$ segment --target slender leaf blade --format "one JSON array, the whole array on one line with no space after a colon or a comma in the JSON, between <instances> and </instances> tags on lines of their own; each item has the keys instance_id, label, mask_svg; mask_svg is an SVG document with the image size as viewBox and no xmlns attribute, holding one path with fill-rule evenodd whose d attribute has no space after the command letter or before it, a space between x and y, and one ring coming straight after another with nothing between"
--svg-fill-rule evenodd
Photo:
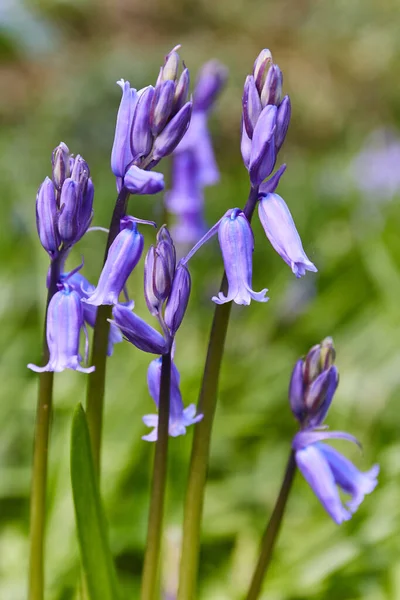
<instances>
[{"instance_id":1,"label":"slender leaf blade","mask_svg":"<svg viewBox=\"0 0 400 600\"><path fill-rule=\"evenodd\" d=\"M117 600L119 596L116 575L113 560L108 541L107 526L102 507L98 483L95 473L92 456L89 432L85 413L82 406L78 403L73 418L71 436L71 478L76 521L81 557L90 598L92 600Z\"/></svg>"}]
</instances>

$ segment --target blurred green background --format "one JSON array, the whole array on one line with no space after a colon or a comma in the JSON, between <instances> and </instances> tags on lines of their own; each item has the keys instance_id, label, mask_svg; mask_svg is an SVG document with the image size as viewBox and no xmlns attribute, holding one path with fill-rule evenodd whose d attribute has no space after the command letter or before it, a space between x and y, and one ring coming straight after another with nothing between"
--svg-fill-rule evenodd
<instances>
[{"instance_id":1,"label":"blurred green background","mask_svg":"<svg viewBox=\"0 0 400 600\"><path fill-rule=\"evenodd\" d=\"M270 302L233 310L220 387L205 508L199 598L206 600L233 600L243 598L255 560L260 537L276 497L295 424L287 405L287 386L294 361L328 334L335 338L341 382L328 418L331 428L351 431L363 443L363 454L350 445L337 444L364 471L377 461L381 466L379 485L351 521L338 527L330 520L302 478L297 475L263 600L362 600L400 599L400 455L398 398L400 381L400 226L399 187L388 198L383 183L363 192L363 174L354 176L354 159L374 130L387 129L395 136L400 123L400 9L398 0L335 0L328 2L300 0L146 0L73 0L2 0L0 8L0 188L2 211L0 289L1 326L0 405L0 599L25 599L28 544L28 500L38 378L25 365L40 359L47 256L36 237L35 198L38 185L50 171L51 150L62 140L89 162L96 190L94 225L108 226L116 193L109 160L120 90L114 83L122 76L137 88L154 82L165 54L179 42L182 56L193 75L204 61L216 57L230 68L229 82L211 122L221 174L221 185L207 191L207 219L211 224L229 207L244 205L249 181L240 157L239 136L242 84L261 48L269 47L284 74L284 92L291 95L293 110L291 126L280 159L289 166L278 190L290 206L307 253L320 270L298 281L271 248L255 218L254 289L269 288ZM118 345L108 367L102 484L112 546L126 598L137 598L144 548L153 447L140 439L146 431L140 416L154 410L146 386L146 369L150 358L126 343ZM66 371L56 376L55 405L51 439L46 576L48 600L76 599L79 566L69 478L69 433L73 408L85 395L85 375ZM216 292L223 265L215 241L192 260L193 291L186 319L177 339L176 363L181 372L184 403L196 402L213 309L210 297ZM192 433L171 441L163 578L167 589L173 589L177 568L176 555ZM103 233L89 233L73 252L69 265L74 266L85 256L85 275L95 282L100 269L105 239ZM131 211L138 217L159 219L161 198L141 197L131 201ZM140 315L148 319L142 296L142 262L131 279L130 289ZM374 159L363 167L367 178L374 167ZM400 171L400 162L393 158L391 172Z\"/></svg>"}]
</instances>

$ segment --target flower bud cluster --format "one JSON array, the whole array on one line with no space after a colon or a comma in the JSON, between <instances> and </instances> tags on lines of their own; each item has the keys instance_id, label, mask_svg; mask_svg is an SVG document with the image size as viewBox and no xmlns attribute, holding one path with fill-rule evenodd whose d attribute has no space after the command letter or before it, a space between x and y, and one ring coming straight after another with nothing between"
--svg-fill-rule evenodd
<instances>
[{"instance_id":1,"label":"flower bud cluster","mask_svg":"<svg viewBox=\"0 0 400 600\"><path fill-rule=\"evenodd\" d=\"M340 439L359 444L355 437L343 431L330 431L326 425L322 426L338 384L338 372L334 365L335 353L332 338L326 338L319 344L312 347L304 359L299 360L294 367L289 388L289 398L292 412L300 424L301 430L293 437L292 446L297 466L330 517L338 524L350 519L352 515L358 508L366 495L375 489L379 472L379 465L375 465L366 472L362 472L347 458L324 442L333 439ZM339 493L339 489L352 497L344 505Z\"/></svg>"},{"instance_id":2,"label":"flower bud cluster","mask_svg":"<svg viewBox=\"0 0 400 600\"><path fill-rule=\"evenodd\" d=\"M53 152L52 159L52 179L47 177L39 188L36 200L36 220L39 237L42 245L52 259L58 256L59 252L68 249L79 241L88 229L93 216L93 208L94 188L87 163L80 155L72 158L66 145L62 141Z\"/></svg>"},{"instance_id":3,"label":"flower bud cluster","mask_svg":"<svg viewBox=\"0 0 400 600\"><path fill-rule=\"evenodd\" d=\"M305 357L297 362L293 370L289 388L289 399L292 412L301 425L305 427L316 426L322 423L328 410L339 382L337 369L334 365L335 357L335 351L332 339L327 337L320 344L313 346Z\"/></svg>"},{"instance_id":4,"label":"flower bud cluster","mask_svg":"<svg viewBox=\"0 0 400 600\"><path fill-rule=\"evenodd\" d=\"M120 190L124 186L132 193L155 193L163 189L163 181L159 174L154 174L147 172L164 157L171 153L179 143L189 126L192 109L192 102L188 97L190 78L188 70L185 66L179 76L180 58L176 46L166 57L164 65L161 69L155 86L148 86L138 91L130 86L129 81L119 80L118 84L122 90L122 97L118 113L111 159L111 168L117 179L117 185ZM137 169L146 170L147 174L141 174L141 185L137 185L136 180L139 176ZM144 187L144 179L149 184Z\"/></svg>"},{"instance_id":5,"label":"flower bud cluster","mask_svg":"<svg viewBox=\"0 0 400 600\"><path fill-rule=\"evenodd\" d=\"M273 63L272 56L268 49L263 49L254 63L253 74L248 76L245 83L242 102L243 108L241 149L244 162L249 171L252 186L256 188L272 173L278 153L284 141L290 121L291 109L289 96L282 97L283 76L281 71L277 65Z\"/></svg>"},{"instance_id":6,"label":"flower bud cluster","mask_svg":"<svg viewBox=\"0 0 400 600\"><path fill-rule=\"evenodd\" d=\"M144 292L146 303L150 313L157 318L163 331L163 336L139 317L133 314L128 307L120 305L115 312L113 321L121 330L126 339L140 349L144 351L156 354L164 354L170 350L175 335L182 322L187 306L190 294L191 280L187 267L181 262L176 265L176 251L171 237L167 228L163 226L158 232L156 245L150 247L145 259L144 280Z\"/></svg>"}]
</instances>

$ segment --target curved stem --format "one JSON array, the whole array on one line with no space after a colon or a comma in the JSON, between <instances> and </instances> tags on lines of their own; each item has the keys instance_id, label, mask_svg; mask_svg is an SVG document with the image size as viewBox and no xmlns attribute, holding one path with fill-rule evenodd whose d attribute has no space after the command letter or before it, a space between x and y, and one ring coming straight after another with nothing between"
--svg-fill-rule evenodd
<instances>
[{"instance_id":1,"label":"curved stem","mask_svg":"<svg viewBox=\"0 0 400 600\"><path fill-rule=\"evenodd\" d=\"M97 315L94 330L91 363L95 366L95 370L88 375L88 383L86 403L86 413L90 435L94 464L98 476L100 472L100 455L103 417L105 385L107 351L109 330L110 325L107 319L111 318L112 307L103 305L98 307ZM104 259L103 265L107 258L108 252L111 245L117 236L120 230L120 220L125 216L129 197L129 192L123 187L116 202L110 225Z\"/></svg>"},{"instance_id":2,"label":"curved stem","mask_svg":"<svg viewBox=\"0 0 400 600\"><path fill-rule=\"evenodd\" d=\"M272 514L266 528L261 544L261 549L260 554L252 579L246 600L258 600L262 585L270 564L282 521L288 498L296 471L296 463L293 449L289 457L284 477L278 497Z\"/></svg>"},{"instance_id":3,"label":"curved stem","mask_svg":"<svg viewBox=\"0 0 400 600\"><path fill-rule=\"evenodd\" d=\"M204 418L195 426L184 511L182 550L178 596L178 600L192 600L195 596L201 528L201 523L210 451L211 436L217 400L219 377L232 303L216 305L211 329L198 406L198 412L203 413ZM251 221L258 197L258 189L251 188L244 212L247 218ZM227 280L224 272L220 289L225 294L227 290Z\"/></svg>"},{"instance_id":4,"label":"curved stem","mask_svg":"<svg viewBox=\"0 0 400 600\"><path fill-rule=\"evenodd\" d=\"M39 384L35 431L33 462L32 483L30 499L30 545L29 568L29 590L28 594L29 600L42 600L44 596L44 548L46 499L49 438L52 407L53 383L54 372L45 371L39 375ZM60 276L60 270L65 256L62 253L52 261L50 269L50 279L47 296L42 355L42 365L46 364L49 359L49 352L46 337L46 323L48 306L52 297L57 291L57 286Z\"/></svg>"},{"instance_id":5,"label":"curved stem","mask_svg":"<svg viewBox=\"0 0 400 600\"><path fill-rule=\"evenodd\" d=\"M161 542L165 492L166 488L169 427L170 399L171 369L171 352L162 356L159 408L158 432L155 451L153 475L149 513L148 530L142 579L141 600L154 600L158 582L158 571Z\"/></svg>"}]
</instances>

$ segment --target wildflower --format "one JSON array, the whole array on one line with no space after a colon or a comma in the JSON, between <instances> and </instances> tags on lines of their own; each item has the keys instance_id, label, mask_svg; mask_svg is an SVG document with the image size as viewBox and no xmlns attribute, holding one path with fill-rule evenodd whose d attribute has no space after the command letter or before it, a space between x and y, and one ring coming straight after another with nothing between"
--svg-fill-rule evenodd
<instances>
[{"instance_id":1,"label":"wildflower","mask_svg":"<svg viewBox=\"0 0 400 600\"><path fill-rule=\"evenodd\" d=\"M301 426L301 430L295 435L292 444L297 466L327 512L337 524L349 519L359 506L365 495L372 492L376 486L379 466L375 465L368 471L364 473L360 471L343 455L322 441L332 439L344 439L358 444L357 440L349 434L338 431L330 431L325 427L321 427L338 384L338 374L334 365L335 353L332 340L327 337L322 343L313 347L304 359L298 361L294 367L289 389L289 398L292 411ZM340 499L338 487L351 496L345 507Z\"/></svg>"},{"instance_id":2,"label":"wildflower","mask_svg":"<svg viewBox=\"0 0 400 600\"><path fill-rule=\"evenodd\" d=\"M172 361L171 367L170 402L169 431L169 436L176 437L185 434L187 427L198 422L203 418L202 414L196 415L196 407L193 403L186 408L184 407L179 386L180 376L178 370ZM150 363L148 370L148 386L150 394L158 408L159 404L161 377L162 358L157 358ZM149 427L153 427L153 432L141 437L144 441L156 441L158 433L158 414L150 414L143 417L144 424Z\"/></svg>"},{"instance_id":3,"label":"wildflower","mask_svg":"<svg viewBox=\"0 0 400 600\"><path fill-rule=\"evenodd\" d=\"M221 291L217 296L212 298L218 305L232 300L238 304L249 305L252 299L262 302L266 302L269 298L264 296L268 290L265 289L259 292L255 292L251 289L252 271L252 254L254 247L254 239L250 224L242 211L238 208L234 209L221 219L218 230L218 236L224 263L228 284L228 291L226 297Z\"/></svg>"},{"instance_id":4,"label":"wildflower","mask_svg":"<svg viewBox=\"0 0 400 600\"><path fill-rule=\"evenodd\" d=\"M163 188L163 180L160 173L157 177L141 176L136 170L130 171L132 167L148 171L162 158L173 151L186 131L190 121L193 102L187 100L189 84L189 72L185 67L178 78L180 58L175 47L166 57L155 86L148 86L138 91L130 87L130 83L121 79L118 83L123 91L118 113L111 159L111 168L117 179L118 192L125 186L131 193L156 193Z\"/></svg>"},{"instance_id":5,"label":"wildflower","mask_svg":"<svg viewBox=\"0 0 400 600\"><path fill-rule=\"evenodd\" d=\"M70 288L69 284L59 284L59 291L56 292L49 303L47 314L46 333L47 343L49 351L49 360L46 366L40 367L29 363L27 367L37 372L51 371L60 372L67 368L87 373L94 372L95 366L85 368L80 365L82 358L79 353L79 346L80 332L84 325L82 305L78 293Z\"/></svg>"},{"instance_id":6,"label":"wildflower","mask_svg":"<svg viewBox=\"0 0 400 600\"><path fill-rule=\"evenodd\" d=\"M74 158L69 155L68 147L62 142L53 152L52 159L53 169L52 180L47 177L39 188L36 201L36 217L38 233L41 243L52 259L58 256L60 252L68 250L81 239L90 225L93 215L93 209L94 187L90 175L89 166L79 154Z\"/></svg>"},{"instance_id":7,"label":"wildflower","mask_svg":"<svg viewBox=\"0 0 400 600\"><path fill-rule=\"evenodd\" d=\"M308 258L304 252L300 237L297 230L290 212L285 202L278 194L272 193L267 193L261 197L258 208L259 217L268 238L273 247L280 256L291 268L296 277L300 277L306 274L306 270L317 272L315 265Z\"/></svg>"},{"instance_id":8,"label":"wildflower","mask_svg":"<svg viewBox=\"0 0 400 600\"><path fill-rule=\"evenodd\" d=\"M95 288L80 272L73 272L71 273L63 273L61 276L61 282L68 283L69 287L79 294L80 299L89 297L94 292ZM84 302L82 305L84 323L94 328L96 320L98 307ZM114 344L122 342L123 338L120 330L112 323L109 331L107 355L112 357ZM113 308L113 316L114 314L114 307Z\"/></svg>"},{"instance_id":9,"label":"wildflower","mask_svg":"<svg viewBox=\"0 0 400 600\"><path fill-rule=\"evenodd\" d=\"M121 331L124 337L131 343L141 350L147 352L157 354L163 354L169 351L170 347L170 342L164 338L161 334L130 310L130 308L121 304L114 306L112 324L117 326Z\"/></svg>"},{"instance_id":10,"label":"wildflower","mask_svg":"<svg viewBox=\"0 0 400 600\"><path fill-rule=\"evenodd\" d=\"M97 306L107 304L117 304L119 296L129 276L140 259L143 249L144 242L142 234L138 232L135 221L130 217L126 217L121 220L121 230L111 245L96 288L88 297L81 301Z\"/></svg>"}]
</instances>

